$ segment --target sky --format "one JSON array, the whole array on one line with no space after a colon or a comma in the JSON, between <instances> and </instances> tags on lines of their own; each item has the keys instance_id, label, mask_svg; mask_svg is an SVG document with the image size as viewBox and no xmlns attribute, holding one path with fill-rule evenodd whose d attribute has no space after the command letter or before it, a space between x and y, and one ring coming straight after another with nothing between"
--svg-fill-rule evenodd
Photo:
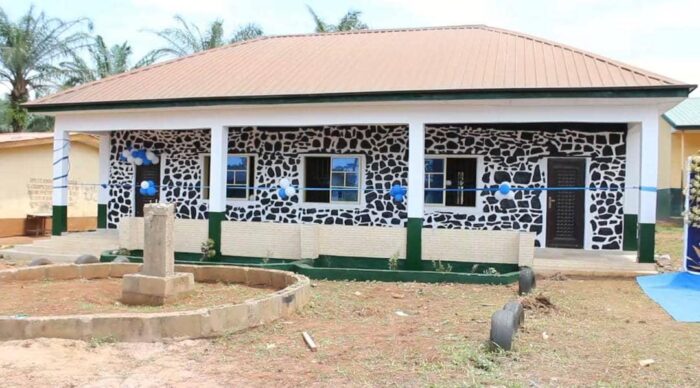
<instances>
[{"instance_id":1,"label":"sky","mask_svg":"<svg viewBox=\"0 0 700 388\"><path fill-rule=\"evenodd\" d=\"M66 19L86 17L93 21L95 32L103 36L109 45L129 41L134 51L134 62L152 49L162 46L163 42L147 30L159 30L174 25L173 16L177 14L203 27L218 18L223 19L226 32L230 35L237 26L253 22L261 26L267 35L313 32L314 24L306 8L307 3L326 21L334 23L349 9L362 11L362 19L372 28L383 28L481 24L518 31L562 43L605 56L688 83L700 84L700 4L700 0L490 0L486 1L464 0L187 0L0 0L0 5L11 18L15 19L26 11L31 4L51 16Z\"/></svg>"}]
</instances>

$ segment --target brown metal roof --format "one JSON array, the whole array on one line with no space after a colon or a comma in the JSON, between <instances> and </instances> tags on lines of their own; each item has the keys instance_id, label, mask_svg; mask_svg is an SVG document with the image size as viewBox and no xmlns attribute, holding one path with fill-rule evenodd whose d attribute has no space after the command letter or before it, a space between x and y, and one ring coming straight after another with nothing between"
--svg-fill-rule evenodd
<instances>
[{"instance_id":1,"label":"brown metal roof","mask_svg":"<svg viewBox=\"0 0 700 388\"><path fill-rule=\"evenodd\" d=\"M271 36L226 46L146 67L60 92L29 103L27 107L164 100L353 94L399 92L494 90L597 89L691 87L681 82L577 49L538 38L510 31L479 25L447 27L380 30L319 34Z\"/></svg>"}]
</instances>

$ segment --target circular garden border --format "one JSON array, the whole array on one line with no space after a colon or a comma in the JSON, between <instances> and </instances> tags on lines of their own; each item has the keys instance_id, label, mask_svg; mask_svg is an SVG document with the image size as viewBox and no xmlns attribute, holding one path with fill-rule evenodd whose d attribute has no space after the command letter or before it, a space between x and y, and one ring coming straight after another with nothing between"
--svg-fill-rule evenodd
<instances>
[{"instance_id":1,"label":"circular garden border","mask_svg":"<svg viewBox=\"0 0 700 388\"><path fill-rule=\"evenodd\" d=\"M308 302L311 294L309 279L305 276L284 271L247 267L192 265L175 265L176 272L189 272L193 274L196 282L209 283L220 282L244 284L250 286L266 286L279 290L262 297L250 299L238 304L226 304L186 311L154 313L109 313L30 317L0 316L0 340L12 340L45 337L88 340L95 338L110 338L125 342L143 342L154 341L164 338L195 338L210 337L234 332L261 325L292 314ZM27 267L0 271L0 281L58 280L116 278L139 271L141 264L125 263L101 263L80 265L73 264Z\"/></svg>"}]
</instances>

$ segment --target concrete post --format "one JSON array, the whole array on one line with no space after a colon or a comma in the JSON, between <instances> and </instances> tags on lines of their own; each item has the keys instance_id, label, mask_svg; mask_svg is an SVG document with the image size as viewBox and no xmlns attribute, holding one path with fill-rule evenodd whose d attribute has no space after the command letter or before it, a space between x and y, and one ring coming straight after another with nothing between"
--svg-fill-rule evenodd
<instances>
[{"instance_id":1,"label":"concrete post","mask_svg":"<svg viewBox=\"0 0 700 388\"><path fill-rule=\"evenodd\" d=\"M408 185L407 195L408 207L406 260L407 268L413 270L418 270L422 269L422 230L424 211L424 184L425 162L425 130L423 122L411 122L409 125L409 136Z\"/></svg>"},{"instance_id":2,"label":"concrete post","mask_svg":"<svg viewBox=\"0 0 700 388\"><path fill-rule=\"evenodd\" d=\"M107 220L107 205L109 201L109 181L110 159L110 131L99 136L99 178L98 195L98 210L97 227L101 229L106 228Z\"/></svg>"},{"instance_id":3,"label":"concrete post","mask_svg":"<svg viewBox=\"0 0 700 388\"><path fill-rule=\"evenodd\" d=\"M623 250L628 251L637 251L638 247L637 226L638 228L640 171L641 141L641 123L629 124L627 133L626 146L626 157L624 203L623 207L624 211L623 228Z\"/></svg>"},{"instance_id":4,"label":"concrete post","mask_svg":"<svg viewBox=\"0 0 700 388\"><path fill-rule=\"evenodd\" d=\"M174 221L174 205L170 204L146 204L144 207L144 239L143 266L141 273L145 275L152 276L166 277L174 275L174 256L173 243Z\"/></svg>"},{"instance_id":5,"label":"concrete post","mask_svg":"<svg viewBox=\"0 0 700 388\"><path fill-rule=\"evenodd\" d=\"M659 116L658 112L651 112L642 119L641 130L640 185L639 197L638 256L639 262L650 263L654 263L655 244L656 199L657 195L658 165Z\"/></svg>"},{"instance_id":6,"label":"concrete post","mask_svg":"<svg viewBox=\"0 0 700 388\"><path fill-rule=\"evenodd\" d=\"M68 217L67 213L68 201L68 184L70 144L70 136L67 130L61 127L59 119L55 122L53 152L53 181L52 204L52 235L58 236L67 231L67 223Z\"/></svg>"},{"instance_id":7,"label":"concrete post","mask_svg":"<svg viewBox=\"0 0 700 388\"><path fill-rule=\"evenodd\" d=\"M211 129L211 142L209 192L209 230L208 237L214 241L214 249L218 257L220 255L221 245L221 222L225 219L226 203L227 158L228 154L228 127L222 126L213 126Z\"/></svg>"}]
</instances>

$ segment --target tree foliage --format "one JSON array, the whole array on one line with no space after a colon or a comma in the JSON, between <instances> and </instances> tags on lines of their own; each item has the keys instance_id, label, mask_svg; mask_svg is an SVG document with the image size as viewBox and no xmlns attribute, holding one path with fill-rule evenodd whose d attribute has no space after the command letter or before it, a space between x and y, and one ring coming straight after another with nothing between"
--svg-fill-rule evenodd
<instances>
[{"instance_id":1,"label":"tree foliage","mask_svg":"<svg viewBox=\"0 0 700 388\"><path fill-rule=\"evenodd\" d=\"M315 32L320 33L331 32L346 31L361 30L368 29L368 25L360 20L361 11L354 10L350 10L339 20L337 24L330 24L321 19L315 11L311 7L307 5L307 8L315 24Z\"/></svg>"},{"instance_id":2,"label":"tree foliage","mask_svg":"<svg viewBox=\"0 0 700 388\"><path fill-rule=\"evenodd\" d=\"M78 49L84 46L86 41L86 34L78 30L88 20L82 19L67 21L48 17L42 12L37 13L32 5L25 14L15 21L11 20L0 7L0 81L7 83L10 87L8 110L5 115L9 121L12 131L17 132L27 128L31 122L31 117L21 105L29 99L31 91L38 96L50 91L54 88L61 74L56 65L58 61L73 54Z\"/></svg>"},{"instance_id":3,"label":"tree foliage","mask_svg":"<svg viewBox=\"0 0 700 388\"><path fill-rule=\"evenodd\" d=\"M223 24L223 20L218 19L211 23L203 30L193 23L188 22L182 17L176 14L175 18L176 26L157 31L148 30L167 42L165 46L150 52L148 56L153 58L170 57L180 57L232 43L256 38L263 35L262 29L257 24L248 24L238 28L234 33L231 38L225 38Z\"/></svg>"}]
</instances>

